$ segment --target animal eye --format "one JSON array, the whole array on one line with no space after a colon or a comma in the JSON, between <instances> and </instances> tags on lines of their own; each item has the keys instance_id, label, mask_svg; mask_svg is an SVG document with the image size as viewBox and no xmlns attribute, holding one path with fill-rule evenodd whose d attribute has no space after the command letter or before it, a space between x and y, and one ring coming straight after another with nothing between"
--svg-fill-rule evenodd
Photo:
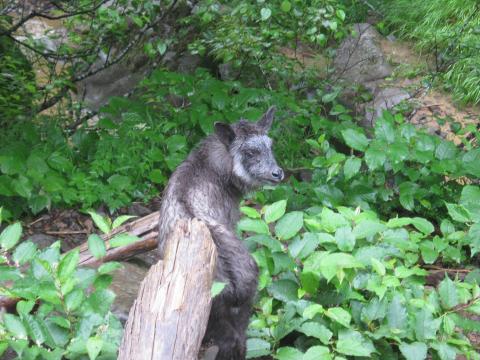
<instances>
[{"instance_id":1,"label":"animal eye","mask_svg":"<svg viewBox=\"0 0 480 360\"><path fill-rule=\"evenodd\" d=\"M249 156L254 156L258 154L259 153L258 150L254 149L248 149L246 150L245 151L246 155Z\"/></svg>"}]
</instances>

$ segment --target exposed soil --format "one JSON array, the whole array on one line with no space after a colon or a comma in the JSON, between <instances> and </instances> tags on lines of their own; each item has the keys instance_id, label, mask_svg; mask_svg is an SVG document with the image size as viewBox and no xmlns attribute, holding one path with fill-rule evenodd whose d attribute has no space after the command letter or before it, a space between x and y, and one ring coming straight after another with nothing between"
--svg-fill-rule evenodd
<instances>
[{"instance_id":1,"label":"exposed soil","mask_svg":"<svg viewBox=\"0 0 480 360\"><path fill-rule=\"evenodd\" d=\"M455 101L451 95L437 88L429 89L422 83L423 77L419 76L435 69L434 58L428 54L420 54L414 50L413 45L407 42L382 39L381 44L382 50L389 60L395 67L394 78L384 80L386 84L394 84L403 88L415 95L412 101L413 109L409 118L412 123L426 128L431 132L459 144L471 133L467 131L463 135L459 128L465 129L469 124L478 127L480 116L480 106L463 106Z\"/></svg>"}]
</instances>

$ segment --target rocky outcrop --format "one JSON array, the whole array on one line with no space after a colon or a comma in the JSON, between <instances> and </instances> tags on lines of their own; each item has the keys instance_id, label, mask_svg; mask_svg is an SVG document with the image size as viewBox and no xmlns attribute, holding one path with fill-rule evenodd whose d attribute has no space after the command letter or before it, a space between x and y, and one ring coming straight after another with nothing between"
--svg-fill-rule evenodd
<instances>
[{"instance_id":1,"label":"rocky outcrop","mask_svg":"<svg viewBox=\"0 0 480 360\"><path fill-rule=\"evenodd\" d=\"M367 90L372 94L372 100L367 103L352 101L352 96L348 91L344 97L344 105L353 109L356 114L360 114L363 118L362 124L367 127L372 127L376 119L381 116L384 110L392 109L403 101L410 98L409 93L400 87L385 86L385 79L392 75L393 71L392 67L388 62L381 45L382 37L371 24L363 23L353 25L353 34L345 39L341 44L337 50L334 62L335 73L336 79L341 79L349 84L362 87Z\"/></svg>"},{"instance_id":2,"label":"rocky outcrop","mask_svg":"<svg viewBox=\"0 0 480 360\"><path fill-rule=\"evenodd\" d=\"M341 44L337 50L334 65L337 77L356 84L363 84L373 81L386 78L392 74L392 68L388 63L381 49L380 42L381 36L372 25L365 23L361 23L353 25L354 34L346 38Z\"/></svg>"}]
</instances>

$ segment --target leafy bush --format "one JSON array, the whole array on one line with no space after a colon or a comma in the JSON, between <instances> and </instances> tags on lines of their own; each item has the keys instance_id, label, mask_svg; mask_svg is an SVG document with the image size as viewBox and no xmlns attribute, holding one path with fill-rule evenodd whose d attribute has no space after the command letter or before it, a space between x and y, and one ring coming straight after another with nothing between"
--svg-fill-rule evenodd
<instances>
[{"instance_id":1,"label":"leafy bush","mask_svg":"<svg viewBox=\"0 0 480 360\"><path fill-rule=\"evenodd\" d=\"M16 306L17 315L5 313L0 317L0 355L10 348L18 355L18 359L32 360L37 359L56 360L67 359L98 359L117 359L117 351L123 331L120 321L109 311L116 295L108 288L112 280L111 272L119 268L121 264L114 262L106 262L97 269L77 267L80 255L78 249L61 255L59 240L41 251L33 242L27 240L18 244L23 230L18 222L7 226L0 235L1 256L0 261L0 295L20 299ZM118 217L112 224L108 219L92 213L93 220L102 231L107 232L131 217L127 216ZM92 234L88 241L89 249L96 258L105 256L105 244L98 235ZM110 241L111 247L122 246L139 239L131 235L119 234Z\"/></svg>"},{"instance_id":2,"label":"leafy bush","mask_svg":"<svg viewBox=\"0 0 480 360\"><path fill-rule=\"evenodd\" d=\"M15 217L28 209L34 214L53 205L80 205L85 209L99 203L106 203L112 210L127 204L133 199L148 200L158 193L157 186L165 184L168 176L185 157L193 145L212 131L214 122L219 120L236 121L241 118L257 119L270 104L278 104L280 108L300 109L294 96L286 91L270 92L264 89L242 87L239 82L223 82L214 78L205 71L200 70L194 75L185 75L164 71L157 71L144 80L137 99L113 98L103 110L102 116L95 126L82 128L70 135L48 117L37 123L19 123L0 146L0 199ZM289 144L284 150L286 161L292 161L307 148L295 139L305 132L299 127L308 123L307 116L297 116L284 125L290 128L289 136L279 137L281 144Z\"/></svg>"},{"instance_id":3,"label":"leafy bush","mask_svg":"<svg viewBox=\"0 0 480 360\"><path fill-rule=\"evenodd\" d=\"M260 74L263 82L271 87L270 81L282 79L291 81L295 74L292 70L297 63L282 55L281 48L286 47L296 50L301 43L308 44L318 47L323 47L332 39L338 39L345 35L346 31L344 25L346 14L342 5L336 0L318 0L300 1L277 0L268 2L258 1L205 1L200 3L195 13L188 21L201 30L199 38L188 46L193 53L210 54L221 62L229 64L246 79L257 79Z\"/></svg>"},{"instance_id":4,"label":"leafy bush","mask_svg":"<svg viewBox=\"0 0 480 360\"><path fill-rule=\"evenodd\" d=\"M447 205L453 220L475 224L460 231L450 220L445 219L439 233L428 219L403 217L382 221L375 212L343 207L333 208L314 206L301 211L286 212L287 200L282 200L266 206L259 212L253 208L241 208L246 216L239 224L239 230L252 235L245 238L260 268L260 298L249 327L248 357L253 358L271 354L277 359L342 359L354 357L367 357L373 359L395 359L401 354L408 360L423 360L429 355L443 360L456 358L456 354L464 354L470 359L480 358L461 329L480 331L480 323L463 317L466 313L479 314L480 289L478 285L478 270L470 274L463 282L445 277L437 289L426 285L427 272L421 264L431 264L440 256L446 258L453 255L465 260L465 247L473 247L471 240L478 242L480 215L478 209L479 187L465 187L463 201L469 201L469 205ZM460 216L467 207L470 215L468 219Z\"/></svg>"}]
</instances>

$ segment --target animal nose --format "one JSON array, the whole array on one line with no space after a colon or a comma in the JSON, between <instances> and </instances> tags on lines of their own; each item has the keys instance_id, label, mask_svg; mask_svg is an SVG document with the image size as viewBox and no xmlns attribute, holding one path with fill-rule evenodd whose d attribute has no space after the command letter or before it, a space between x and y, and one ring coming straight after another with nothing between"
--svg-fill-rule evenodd
<instances>
[{"instance_id":1,"label":"animal nose","mask_svg":"<svg viewBox=\"0 0 480 360\"><path fill-rule=\"evenodd\" d=\"M277 168L272 172L272 176L276 181L280 181L283 180L284 176L284 173L282 169L281 168Z\"/></svg>"}]
</instances>

